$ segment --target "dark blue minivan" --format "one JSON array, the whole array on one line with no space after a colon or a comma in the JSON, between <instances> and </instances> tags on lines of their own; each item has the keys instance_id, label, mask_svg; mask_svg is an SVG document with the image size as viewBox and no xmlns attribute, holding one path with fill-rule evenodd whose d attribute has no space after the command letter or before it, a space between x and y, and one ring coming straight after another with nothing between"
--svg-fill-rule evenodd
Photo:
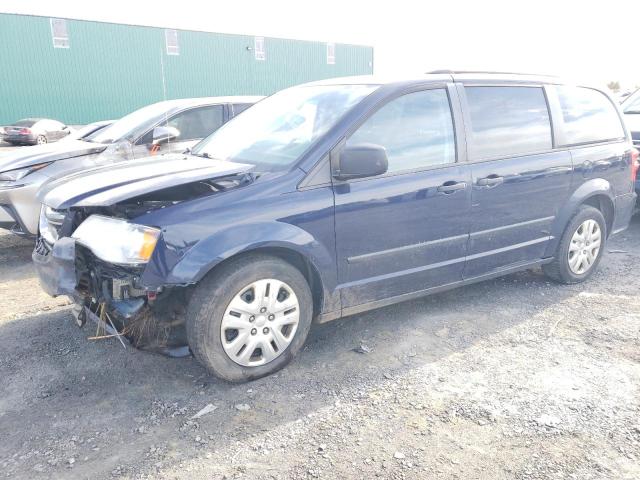
<instances>
[{"instance_id":1,"label":"dark blue minivan","mask_svg":"<svg viewBox=\"0 0 640 480\"><path fill-rule=\"evenodd\" d=\"M638 158L617 106L600 90L560 82L557 78L479 73L446 73L405 81L381 82L373 78L337 79L282 90L252 107L187 152L79 173L51 183L39 193L43 203L39 237L33 256L44 289L50 294L72 296L79 325L92 318L138 347L178 355L191 352L210 372L229 381L245 381L267 375L285 366L302 347L312 322L324 322L389 304L541 265L547 275L561 283L579 283L593 274L604 252L607 238L627 227L635 204L634 182Z\"/></svg>"}]
</instances>

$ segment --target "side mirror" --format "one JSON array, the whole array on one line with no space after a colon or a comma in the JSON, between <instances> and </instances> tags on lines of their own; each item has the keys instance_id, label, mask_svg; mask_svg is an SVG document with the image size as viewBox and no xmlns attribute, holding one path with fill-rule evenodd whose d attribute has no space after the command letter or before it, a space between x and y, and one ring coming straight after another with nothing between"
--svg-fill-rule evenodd
<instances>
[{"instance_id":1,"label":"side mirror","mask_svg":"<svg viewBox=\"0 0 640 480\"><path fill-rule=\"evenodd\" d=\"M153 131L153 145L159 145L170 141L180 136L180 132L177 128L169 126L158 126Z\"/></svg>"},{"instance_id":2,"label":"side mirror","mask_svg":"<svg viewBox=\"0 0 640 480\"><path fill-rule=\"evenodd\" d=\"M351 146L345 147L339 155L338 163L334 171L334 177L339 180L344 180L371 177L386 173L388 169L388 160L385 147L374 144L358 144Z\"/></svg>"}]
</instances>

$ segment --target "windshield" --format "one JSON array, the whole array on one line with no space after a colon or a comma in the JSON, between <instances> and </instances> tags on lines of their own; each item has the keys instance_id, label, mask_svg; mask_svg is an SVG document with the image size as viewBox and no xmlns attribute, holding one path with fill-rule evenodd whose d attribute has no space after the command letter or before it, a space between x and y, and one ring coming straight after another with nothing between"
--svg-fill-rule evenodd
<instances>
[{"instance_id":1,"label":"windshield","mask_svg":"<svg viewBox=\"0 0 640 480\"><path fill-rule=\"evenodd\" d=\"M350 109L366 96L375 90L378 86L364 85L332 85L330 86L304 86L287 89L268 97L247 110L194 147L192 154L244 163L255 164L260 171L274 171L288 169L318 139L332 127Z\"/></svg>"},{"instance_id":2,"label":"windshield","mask_svg":"<svg viewBox=\"0 0 640 480\"><path fill-rule=\"evenodd\" d=\"M628 97L623 104L623 113L640 113L640 89L633 94Z\"/></svg>"},{"instance_id":3,"label":"windshield","mask_svg":"<svg viewBox=\"0 0 640 480\"><path fill-rule=\"evenodd\" d=\"M117 142L126 139L135 140L138 136L142 134L166 115L171 106L165 102L161 102L144 107L129 114L118 120L108 127L101 129L85 138L86 141L97 143L107 144Z\"/></svg>"}]
</instances>

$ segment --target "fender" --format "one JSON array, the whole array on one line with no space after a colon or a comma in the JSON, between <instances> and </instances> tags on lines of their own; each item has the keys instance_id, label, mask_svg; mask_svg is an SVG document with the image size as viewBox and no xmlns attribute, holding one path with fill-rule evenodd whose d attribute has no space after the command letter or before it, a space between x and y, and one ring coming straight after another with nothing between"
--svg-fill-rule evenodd
<instances>
[{"instance_id":1,"label":"fender","mask_svg":"<svg viewBox=\"0 0 640 480\"><path fill-rule=\"evenodd\" d=\"M615 205L614 196L611 185L607 180L600 178L596 178L584 182L574 191L558 212L553 222L550 232L550 240L545 253L545 257L551 257L554 255L563 233L572 216L577 211L578 207L590 198L598 195L602 195L606 197L611 201L611 206ZM608 235L612 232L607 232Z\"/></svg>"},{"instance_id":2,"label":"fender","mask_svg":"<svg viewBox=\"0 0 640 480\"><path fill-rule=\"evenodd\" d=\"M274 221L266 222L242 224L218 231L203 239L187 250L183 257L167 272L163 282L164 285L181 285L196 284L219 263L236 255L264 248L280 248L294 252L308 260L320 279L323 299L322 313L339 309L339 295L335 293L337 281L335 258L331 252L308 232L292 224ZM143 283L147 285L157 279L143 278Z\"/></svg>"}]
</instances>

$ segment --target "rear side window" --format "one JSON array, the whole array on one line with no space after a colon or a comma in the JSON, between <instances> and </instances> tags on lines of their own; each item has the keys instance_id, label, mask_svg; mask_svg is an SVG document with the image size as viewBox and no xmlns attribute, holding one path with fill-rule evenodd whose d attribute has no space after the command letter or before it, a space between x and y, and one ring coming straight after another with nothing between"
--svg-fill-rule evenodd
<instances>
[{"instance_id":1,"label":"rear side window","mask_svg":"<svg viewBox=\"0 0 640 480\"><path fill-rule=\"evenodd\" d=\"M519 155L552 149L552 134L549 113L543 89L539 87L499 86L464 87L471 117L471 126L474 157L478 159Z\"/></svg>"},{"instance_id":2,"label":"rear side window","mask_svg":"<svg viewBox=\"0 0 640 480\"><path fill-rule=\"evenodd\" d=\"M602 93L596 90L581 87L557 86L557 90L562 111L566 141L567 145L591 143L619 139L625 136L620 118L615 108L609 99Z\"/></svg>"},{"instance_id":3,"label":"rear side window","mask_svg":"<svg viewBox=\"0 0 640 480\"><path fill-rule=\"evenodd\" d=\"M365 143L380 145L386 148L389 164L388 172L396 172L417 169L455 162L455 140L452 117L447 92L443 89L435 89L404 95L389 102L370 117L346 142L350 146Z\"/></svg>"},{"instance_id":4,"label":"rear side window","mask_svg":"<svg viewBox=\"0 0 640 480\"><path fill-rule=\"evenodd\" d=\"M15 126L24 127L32 127L37 121L38 120L24 119L26 120L21 120L17 122L14 124Z\"/></svg>"}]
</instances>

